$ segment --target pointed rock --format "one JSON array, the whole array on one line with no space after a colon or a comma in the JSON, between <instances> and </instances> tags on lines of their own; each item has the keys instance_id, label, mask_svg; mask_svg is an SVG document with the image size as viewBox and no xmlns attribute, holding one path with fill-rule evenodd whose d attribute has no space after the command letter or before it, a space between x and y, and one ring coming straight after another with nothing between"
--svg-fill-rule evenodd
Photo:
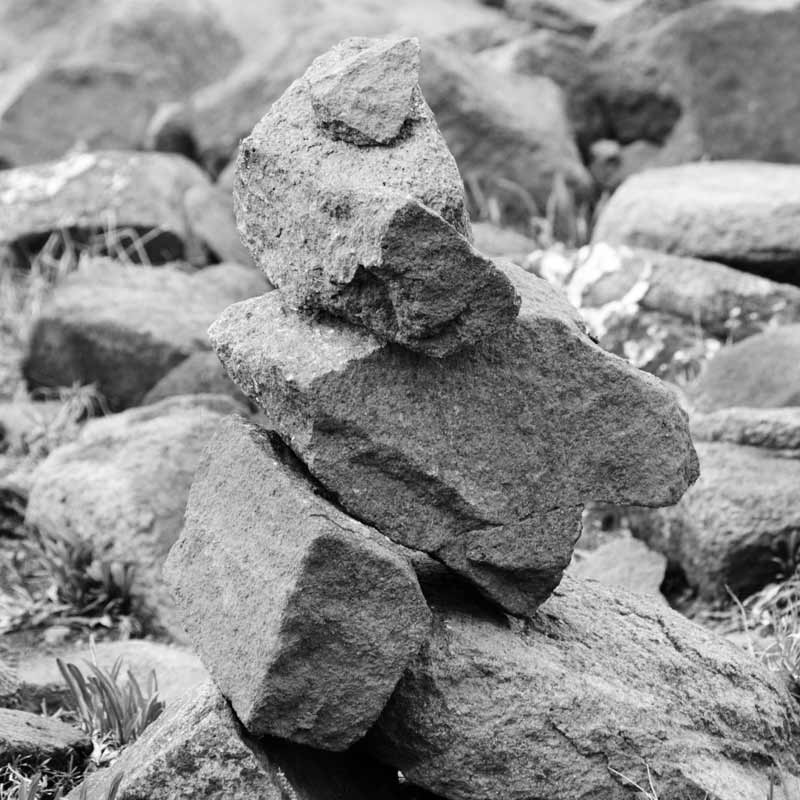
<instances>
[{"instance_id":1,"label":"pointed rock","mask_svg":"<svg viewBox=\"0 0 800 800\"><path fill-rule=\"evenodd\" d=\"M404 87L418 67L418 52L411 39L398 44L380 40L348 39L334 51L316 60L304 78L293 83L241 145L233 194L239 228L248 249L291 308L326 311L375 332L380 337L440 358L510 327L520 304L511 284L492 263L472 248L461 175L416 84L408 107L394 117L404 116L403 131L388 147L359 147L331 136L319 123L320 106L317 91L332 82L342 92L353 71L338 69L340 59L378 66L383 77L397 58L405 57L407 71L395 70ZM371 90L384 96L382 82ZM356 82L348 91L360 88L361 75ZM370 127L350 116L350 123Z\"/></svg>"},{"instance_id":2,"label":"pointed rock","mask_svg":"<svg viewBox=\"0 0 800 800\"><path fill-rule=\"evenodd\" d=\"M390 143L400 135L406 122L412 116L415 103L413 95L419 81L420 49L418 40L406 38L396 41L353 38L346 40L315 61L304 77L308 82L314 112L321 126L337 138L359 145L384 145Z\"/></svg>"},{"instance_id":3,"label":"pointed rock","mask_svg":"<svg viewBox=\"0 0 800 800\"><path fill-rule=\"evenodd\" d=\"M351 519L326 500L276 436L233 415L224 422L206 452L191 491L184 531L170 554L165 570L189 635L200 656L246 728L255 735L274 735L325 749L343 750L364 734L377 717L406 666L426 638L430 615L411 567L380 534Z\"/></svg>"},{"instance_id":4,"label":"pointed rock","mask_svg":"<svg viewBox=\"0 0 800 800\"><path fill-rule=\"evenodd\" d=\"M367 751L401 771L409 781L454 800L572 800L590 798L621 800L635 796L626 777L648 787L648 770L659 797L761 800L769 796L773 778L775 797L800 797L800 768L793 740L800 732L800 716L787 689L743 651L650 599L567 578L533 619L518 623L453 594L452 585L437 595L426 589L435 611L432 638L406 672L390 702L365 741Z\"/></svg>"},{"instance_id":5,"label":"pointed rock","mask_svg":"<svg viewBox=\"0 0 800 800\"><path fill-rule=\"evenodd\" d=\"M511 264L503 265L524 301L515 327L472 351L434 360L389 344L348 325L311 319L284 310L275 293L229 307L208 333L231 378L265 411L271 428L275 429L345 509L399 543L433 554L474 580L484 591L514 613L530 613L556 586L579 532L580 505L589 500L660 505L675 503L697 476L697 462L684 413L667 387L590 342L575 312L558 290Z\"/></svg>"}]
</instances>

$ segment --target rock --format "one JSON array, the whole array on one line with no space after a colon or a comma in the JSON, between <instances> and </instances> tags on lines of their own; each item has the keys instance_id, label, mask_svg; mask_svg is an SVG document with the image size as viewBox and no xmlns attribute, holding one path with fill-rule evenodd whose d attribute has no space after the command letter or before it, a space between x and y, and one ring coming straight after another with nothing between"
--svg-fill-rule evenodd
<instances>
[{"instance_id":1,"label":"rock","mask_svg":"<svg viewBox=\"0 0 800 800\"><path fill-rule=\"evenodd\" d=\"M727 442L777 450L800 450L800 407L764 408L735 407L722 409L705 414L693 413L690 418L692 436L694 440L713 442Z\"/></svg>"},{"instance_id":2,"label":"rock","mask_svg":"<svg viewBox=\"0 0 800 800\"><path fill-rule=\"evenodd\" d=\"M797 503L797 488L800 484L800 457L788 458L769 448L736 445L723 441L713 443L698 441L696 447L700 459L701 477L674 508L642 511L631 515L631 527L635 535L666 555L671 563L681 568L689 585L706 600L729 599L728 589L742 599L762 588L780 575L794 570L795 539L800 526L800 510Z\"/></svg>"},{"instance_id":3,"label":"rock","mask_svg":"<svg viewBox=\"0 0 800 800\"><path fill-rule=\"evenodd\" d=\"M549 78L497 72L475 56L459 52L443 43L428 43L422 52L421 87L445 139L466 182L477 181L486 185L489 194L498 180L515 183L529 205L543 213L558 175L564 180L570 192L579 197L588 196L592 180L581 162L572 134L562 90Z\"/></svg>"},{"instance_id":4,"label":"rock","mask_svg":"<svg viewBox=\"0 0 800 800\"><path fill-rule=\"evenodd\" d=\"M65 33L51 59L42 59L37 52L31 62L22 65L0 105L0 155L17 167L61 157L77 144L92 150L138 148L144 139L148 123L160 102L178 99L231 71L243 52L210 3L202 0L172 4L154 0L124 0L95 3L94 13L81 13L84 9L71 9L76 18L84 17L84 26L67 21L50 22Z\"/></svg>"},{"instance_id":5,"label":"rock","mask_svg":"<svg viewBox=\"0 0 800 800\"><path fill-rule=\"evenodd\" d=\"M605 133L625 144L641 138L666 145L672 164L701 159L751 159L759 161L796 162L800 157L800 145L792 132L800 127L800 108L795 89L800 76L800 68L794 55L800 33L800 15L794 3L781 0L733 3L722 0L706 2L635 3L621 15L598 28L589 53L594 72L590 92L604 119ZM761 57L763 51L772 54L768 60Z\"/></svg>"},{"instance_id":6,"label":"rock","mask_svg":"<svg viewBox=\"0 0 800 800\"><path fill-rule=\"evenodd\" d=\"M22 711L0 708L0 766L16 765L20 760L35 759L38 764L47 759L53 769L68 769L72 760L81 759L89 754L92 748L89 738L79 730L57 719L37 715Z\"/></svg>"},{"instance_id":7,"label":"rock","mask_svg":"<svg viewBox=\"0 0 800 800\"><path fill-rule=\"evenodd\" d=\"M576 555L567 573L578 579L594 580L610 588L616 587L634 593L652 596L665 601L659 590L665 575L667 563L666 556L651 549L641 541L629 536L620 536L602 544L594 550L581 552L576 547Z\"/></svg>"},{"instance_id":8,"label":"rock","mask_svg":"<svg viewBox=\"0 0 800 800\"><path fill-rule=\"evenodd\" d=\"M174 101L161 104L150 119L146 128L142 142L143 149L170 153L180 154L193 161L199 162L199 155L193 132L194 126L190 109L185 104Z\"/></svg>"},{"instance_id":9,"label":"rock","mask_svg":"<svg viewBox=\"0 0 800 800\"><path fill-rule=\"evenodd\" d=\"M282 310L278 296L270 295L230 307L208 332L228 373L266 413L269 427L278 432L313 474L352 514L401 544L433 554L467 575L513 613L528 613L550 593L568 562L578 530L581 505L592 498L657 505L674 503L697 475L685 417L671 393L656 380L597 348L583 332L582 323L557 289L511 264L502 265L524 302L516 326L469 352L438 361L386 344L348 325L305 318Z\"/></svg>"},{"instance_id":10,"label":"rock","mask_svg":"<svg viewBox=\"0 0 800 800\"><path fill-rule=\"evenodd\" d=\"M415 94L419 79L419 42L413 39L381 40L356 48L345 45L337 48L335 59L317 59L306 74L307 88L318 124L332 136L357 145L388 145L398 138L413 118L417 102Z\"/></svg>"},{"instance_id":11,"label":"rock","mask_svg":"<svg viewBox=\"0 0 800 800\"><path fill-rule=\"evenodd\" d=\"M224 697L209 682L163 713L134 744L126 748L112 767L90 774L86 781L86 800L104 800L115 776L123 774L117 800L156 800L160 798L219 800L282 800L292 797L308 800L370 800L375 797L397 800L403 795L393 771L372 763L366 756L327 753L277 740L254 740L244 736ZM80 787L69 794L67 800L83 800Z\"/></svg>"},{"instance_id":12,"label":"rock","mask_svg":"<svg viewBox=\"0 0 800 800\"><path fill-rule=\"evenodd\" d=\"M190 275L174 266L155 269L125 265L106 259L90 259L59 284L32 325L23 372L30 388L95 384L113 411L137 405L149 390L173 368L193 353L208 348L206 327L228 303L261 293L266 287L260 275L251 268L232 264L220 264Z\"/></svg>"},{"instance_id":13,"label":"rock","mask_svg":"<svg viewBox=\"0 0 800 800\"><path fill-rule=\"evenodd\" d=\"M194 187L209 187L208 179L198 167L182 157L163 153L108 152L76 153L59 161L0 171L0 243L35 251L55 232L95 253L124 251L125 260L160 264L181 259L204 245L203 233L189 229L183 204L186 192Z\"/></svg>"},{"instance_id":14,"label":"rock","mask_svg":"<svg viewBox=\"0 0 800 800\"><path fill-rule=\"evenodd\" d=\"M800 720L789 693L749 655L648 598L567 579L532 620L514 622L463 600L435 596L433 637L407 671L365 743L367 751L401 771L409 781L455 800L496 800L602 798L617 800L634 796L623 775L647 787L649 770L660 798L712 797L722 800L761 800L769 794L772 774L780 777L774 793L792 797L800 790L800 770L792 742Z\"/></svg>"},{"instance_id":15,"label":"rock","mask_svg":"<svg viewBox=\"0 0 800 800\"><path fill-rule=\"evenodd\" d=\"M0 452L21 455L36 451L49 430L61 421L64 410L64 404L57 400L35 402L27 399L0 403Z\"/></svg>"},{"instance_id":16,"label":"rock","mask_svg":"<svg viewBox=\"0 0 800 800\"><path fill-rule=\"evenodd\" d=\"M392 65L391 53L401 53L406 61L417 54L416 43L407 39L393 45L384 40L349 39L315 61L302 80L295 82L245 140L240 151L234 195L237 217L244 241L254 258L292 307L325 311L372 330L385 339L440 357L508 327L518 311L517 299L506 277L468 244L471 237L459 172L414 81L412 97L402 122L412 121L407 133L390 147L356 147L318 124L313 111L314 89L328 80L345 80L339 73L353 63ZM405 65L412 78L418 72L413 61Z\"/></svg>"},{"instance_id":17,"label":"rock","mask_svg":"<svg viewBox=\"0 0 800 800\"><path fill-rule=\"evenodd\" d=\"M474 245L477 250L491 257L502 257L521 265L525 258L539 246L535 241L512 229L501 227L490 222L482 221L473 224Z\"/></svg>"},{"instance_id":18,"label":"rock","mask_svg":"<svg viewBox=\"0 0 800 800\"><path fill-rule=\"evenodd\" d=\"M553 0L505 0L504 7L507 13L514 18L522 20L537 28L548 29L564 33L588 37L592 34L597 26L612 19L615 12L614 5L604 0Z\"/></svg>"},{"instance_id":19,"label":"rock","mask_svg":"<svg viewBox=\"0 0 800 800\"><path fill-rule=\"evenodd\" d=\"M118 658L123 660L123 671L129 667L142 686L147 685L151 671L156 673L159 697L169 708L184 695L195 690L209 678L207 671L199 659L190 649L172 644L166 644L139 639L99 642L91 649L74 645L54 648L52 652L34 652L20 658L17 666L18 694L29 707L40 708L43 699L52 707L64 704L68 691L56 662L57 657L67 662L75 663L85 672L86 663L97 663L100 667L110 670Z\"/></svg>"},{"instance_id":20,"label":"rock","mask_svg":"<svg viewBox=\"0 0 800 800\"><path fill-rule=\"evenodd\" d=\"M800 166L749 162L711 162L648 170L628 178L603 208L593 235L593 241L627 245L716 261L775 280L800 284L800 211Z\"/></svg>"},{"instance_id":21,"label":"rock","mask_svg":"<svg viewBox=\"0 0 800 800\"><path fill-rule=\"evenodd\" d=\"M26 516L27 523L52 532L92 540L106 559L133 562L137 568L134 591L158 611L164 624L183 634L179 627L172 627L171 604L159 578L161 565L181 529L188 492L204 447L225 413L236 411L240 407L227 397L217 397L214 410L201 397L180 397L87 423L76 442L58 448L38 466L33 476Z\"/></svg>"},{"instance_id":22,"label":"rock","mask_svg":"<svg viewBox=\"0 0 800 800\"><path fill-rule=\"evenodd\" d=\"M800 323L775 328L753 336L732 346L723 348L706 365L697 380L685 389L696 410L704 412L739 406L770 408L800 405Z\"/></svg>"},{"instance_id":23,"label":"rock","mask_svg":"<svg viewBox=\"0 0 800 800\"><path fill-rule=\"evenodd\" d=\"M427 635L429 614L412 569L376 532L345 515L329 502L276 436L236 416L226 420L209 446L192 488L184 529L167 562L166 573L190 639L247 731L256 735L273 735L325 749L343 750L363 735L376 719L405 668Z\"/></svg>"},{"instance_id":24,"label":"rock","mask_svg":"<svg viewBox=\"0 0 800 800\"><path fill-rule=\"evenodd\" d=\"M193 353L171 370L150 389L143 399L142 405L149 405L170 397L199 394L226 395L240 403L246 411L249 404L248 399L229 378L218 358L214 352L204 350Z\"/></svg>"},{"instance_id":25,"label":"rock","mask_svg":"<svg viewBox=\"0 0 800 800\"><path fill-rule=\"evenodd\" d=\"M200 237L211 252L210 260L236 263L244 265L253 264L250 255L242 243L237 230L231 194L213 186L203 185L190 188L184 196L184 204L190 228Z\"/></svg>"},{"instance_id":26,"label":"rock","mask_svg":"<svg viewBox=\"0 0 800 800\"><path fill-rule=\"evenodd\" d=\"M579 253L575 266L567 281L567 292L571 302L579 308L602 345L610 351L626 357L637 367L674 380L677 375L693 378L702 366L723 344L738 341L780 323L800 321L800 289L741 272L717 263L675 256L624 246L616 248L603 244L596 244Z\"/></svg>"}]
</instances>

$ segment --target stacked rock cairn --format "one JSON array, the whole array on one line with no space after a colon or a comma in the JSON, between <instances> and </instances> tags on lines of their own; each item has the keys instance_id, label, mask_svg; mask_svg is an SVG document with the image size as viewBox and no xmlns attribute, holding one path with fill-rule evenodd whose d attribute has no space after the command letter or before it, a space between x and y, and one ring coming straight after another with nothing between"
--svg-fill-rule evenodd
<instances>
[{"instance_id":1,"label":"stacked rock cairn","mask_svg":"<svg viewBox=\"0 0 800 800\"><path fill-rule=\"evenodd\" d=\"M671 735L625 747L625 728L639 726L647 686L635 662L649 635L699 637L678 621L637 623L644 633L609 639L607 654L592 627L624 630L636 613L615 595L562 577L580 530L581 507L589 500L653 506L675 504L699 472L684 413L666 386L595 345L561 292L509 262L489 260L473 247L461 176L419 88L420 52L417 40L347 39L321 57L282 96L241 145L234 192L238 224L244 242L277 291L230 306L209 331L217 354L238 386L263 410L264 427L238 416L227 418L208 447L191 492L184 531L169 556L166 573L189 637L246 731L333 752L354 748L400 771L410 783L449 798L553 798L630 796L630 790L607 769L610 761L641 776L644 759L667 778L692 722ZM581 707L582 694L615 709L617 733L594 734ZM693 733L699 753L712 751L713 733Z\"/></svg>"}]
</instances>

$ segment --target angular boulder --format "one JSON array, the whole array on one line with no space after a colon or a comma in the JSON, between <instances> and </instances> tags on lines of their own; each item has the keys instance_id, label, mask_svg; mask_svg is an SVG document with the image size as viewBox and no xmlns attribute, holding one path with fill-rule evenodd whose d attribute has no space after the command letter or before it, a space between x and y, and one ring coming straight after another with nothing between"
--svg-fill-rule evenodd
<instances>
[{"instance_id":1,"label":"angular boulder","mask_svg":"<svg viewBox=\"0 0 800 800\"><path fill-rule=\"evenodd\" d=\"M411 799L398 784L395 771L375 763L365 756L321 752L275 739L256 740L246 736L224 697L210 681L165 710L136 742L125 749L113 766L90 774L86 780L86 800L105 800L113 779L122 774L117 800L148 800L201 798L205 800L285 800L290 797L311 800L371 800L375 797L397 800L404 797ZM82 785L68 795L68 800L84 800Z\"/></svg>"},{"instance_id":2,"label":"angular boulder","mask_svg":"<svg viewBox=\"0 0 800 800\"><path fill-rule=\"evenodd\" d=\"M718 161L647 170L627 179L603 208L593 234L593 241L627 245L715 261L772 279L800 285L800 166L740 161Z\"/></svg>"},{"instance_id":3,"label":"angular boulder","mask_svg":"<svg viewBox=\"0 0 800 800\"><path fill-rule=\"evenodd\" d=\"M682 569L688 583L705 600L729 599L728 589L740 597L745 597L794 569L795 541L800 531L800 508L797 501L800 482L800 450L734 444L723 440L715 442L696 441L702 476L674 508L633 512L631 526L635 535L666 555L671 562Z\"/></svg>"},{"instance_id":4,"label":"angular boulder","mask_svg":"<svg viewBox=\"0 0 800 800\"><path fill-rule=\"evenodd\" d=\"M18 710L0 708L0 768L31 760L40 763L47 760L54 769L68 769L71 762L87 756L92 748L92 743L83 732L59 720Z\"/></svg>"},{"instance_id":5,"label":"angular boulder","mask_svg":"<svg viewBox=\"0 0 800 800\"><path fill-rule=\"evenodd\" d=\"M293 308L325 311L373 331L382 338L440 357L510 326L519 308L513 288L494 264L473 249L460 175L417 85L419 50L416 40L391 41L357 38L349 39L315 61L303 77L289 88L241 145L234 190L237 219L245 243L259 265ZM383 93L384 83L374 87L375 96L363 91L361 70L373 69L389 81L388 94ZM369 119L400 123L397 132L390 135L372 128ZM349 94L363 98L367 108L353 107ZM389 111L368 105L377 101L393 105ZM392 85L402 76L399 88Z\"/></svg>"},{"instance_id":6,"label":"angular boulder","mask_svg":"<svg viewBox=\"0 0 800 800\"><path fill-rule=\"evenodd\" d=\"M184 206L184 195L193 187L209 187L209 180L199 167L182 157L170 154L115 151L70 154L61 160L0 171L0 244L34 253L54 232L79 245L91 246L93 253L102 253L102 248L125 249L128 260L159 264L182 259L205 246L203 233L190 228Z\"/></svg>"},{"instance_id":7,"label":"angular boulder","mask_svg":"<svg viewBox=\"0 0 800 800\"><path fill-rule=\"evenodd\" d=\"M409 781L454 800L505 800L599 798L619 800L633 796L630 780L648 789L648 769L659 797L765 800L773 780L775 796L795 797L800 790L800 766L793 741L800 731L800 716L787 690L743 651L650 599L566 578L550 600L528 621L511 621L463 598L429 595L434 605L433 637L405 674L383 714L365 740L366 750L401 771Z\"/></svg>"},{"instance_id":8,"label":"angular boulder","mask_svg":"<svg viewBox=\"0 0 800 800\"><path fill-rule=\"evenodd\" d=\"M697 476L697 465L684 413L667 387L592 344L575 312L556 288L510 264L502 265L524 302L514 328L473 350L444 359L432 359L380 341L369 334L340 323L319 321L283 311L278 296L269 295L229 307L208 333L231 378L264 410L269 423L349 513L401 544L433 554L467 575L513 613L530 613L557 584L578 534L581 504L592 499L658 505L674 503Z\"/></svg>"},{"instance_id":9,"label":"angular boulder","mask_svg":"<svg viewBox=\"0 0 800 800\"><path fill-rule=\"evenodd\" d=\"M800 406L800 323L770 329L729 347L722 348L707 364L696 380L685 389L697 411L706 412L738 406L765 408Z\"/></svg>"},{"instance_id":10,"label":"angular boulder","mask_svg":"<svg viewBox=\"0 0 800 800\"><path fill-rule=\"evenodd\" d=\"M195 273L188 273L175 266L153 268L123 265L109 259L91 259L58 285L33 323L23 369L29 388L66 386L95 383L113 411L137 405L154 385L172 369L193 353L208 349L206 328L228 303L262 293L266 286L258 271L234 264L217 265Z\"/></svg>"},{"instance_id":11,"label":"angular boulder","mask_svg":"<svg viewBox=\"0 0 800 800\"><path fill-rule=\"evenodd\" d=\"M49 531L93 540L105 557L135 563L137 570L134 591L156 608L164 624L183 635L181 629L172 624L171 603L160 578L161 565L180 532L189 489L204 447L225 414L235 412L240 406L225 396L171 398L160 403L88 422L76 442L55 449L34 471L25 522Z\"/></svg>"},{"instance_id":12,"label":"angular boulder","mask_svg":"<svg viewBox=\"0 0 800 800\"><path fill-rule=\"evenodd\" d=\"M276 435L234 416L223 423L207 450L192 487L183 532L170 554L165 570L190 640L246 729L254 735L273 735L325 749L342 750L361 737L376 719L410 659L416 654L428 633L429 613L411 566L377 532L346 516L330 502Z\"/></svg>"}]
</instances>

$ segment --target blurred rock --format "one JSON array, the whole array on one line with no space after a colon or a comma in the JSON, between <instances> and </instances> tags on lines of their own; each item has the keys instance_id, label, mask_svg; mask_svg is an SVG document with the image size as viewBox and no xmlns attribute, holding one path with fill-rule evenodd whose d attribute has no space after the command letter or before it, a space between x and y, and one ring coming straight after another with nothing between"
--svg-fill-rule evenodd
<instances>
[{"instance_id":1,"label":"blurred rock","mask_svg":"<svg viewBox=\"0 0 800 800\"><path fill-rule=\"evenodd\" d=\"M380 337L440 358L510 326L518 311L517 295L503 273L470 246L463 188L457 168L417 87L418 44L412 40L389 41L359 38L346 40L316 60L302 79L294 83L244 141L239 156L234 193L237 218L246 246L290 307L333 314L377 333ZM358 146L350 142L390 135L373 129L355 111L332 132L314 116L315 90L334 81L340 92L358 90L360 85L343 87L340 81L361 79L359 68L382 71L401 59L405 65L405 102L392 111L405 133L384 146ZM332 113L336 99L327 96L327 113Z\"/></svg>"},{"instance_id":2,"label":"blurred rock","mask_svg":"<svg viewBox=\"0 0 800 800\"><path fill-rule=\"evenodd\" d=\"M705 366L696 381L686 387L687 394L697 410L705 412L740 406L770 408L800 405L800 323L777 327L720 350Z\"/></svg>"},{"instance_id":3,"label":"blurred rock","mask_svg":"<svg viewBox=\"0 0 800 800\"><path fill-rule=\"evenodd\" d=\"M734 444L749 445L777 450L800 451L800 405L781 408L757 408L743 407L725 408L705 414L696 412L690 418L692 436L694 440L713 442L729 442Z\"/></svg>"},{"instance_id":4,"label":"blurred rock","mask_svg":"<svg viewBox=\"0 0 800 800\"><path fill-rule=\"evenodd\" d=\"M83 263L80 269L59 284L32 325L23 371L30 388L95 384L113 411L138 405L149 390L172 369L190 355L208 347L206 329L215 316L229 303L262 293L266 285L260 275L251 268L233 264L221 264L190 275L172 266L157 268L126 266L108 259L92 259Z\"/></svg>"},{"instance_id":5,"label":"blurred rock","mask_svg":"<svg viewBox=\"0 0 800 800\"><path fill-rule=\"evenodd\" d=\"M648 170L627 179L604 207L593 233L593 241L627 245L716 261L772 279L800 285L800 166L751 162L711 162Z\"/></svg>"},{"instance_id":6,"label":"blurred rock","mask_svg":"<svg viewBox=\"0 0 800 800\"><path fill-rule=\"evenodd\" d=\"M38 764L47 761L52 769L69 770L71 763L79 760L88 755L92 748L92 743L83 732L57 719L33 714L23 711L0 708L0 767L14 766L31 760Z\"/></svg>"},{"instance_id":7,"label":"blurred rock","mask_svg":"<svg viewBox=\"0 0 800 800\"><path fill-rule=\"evenodd\" d=\"M626 777L648 787L648 770L662 798L715 797L721 800L760 800L768 794L773 773L779 775L786 798L800 791L800 768L791 738L799 730L800 718L788 690L746 653L650 599L567 578L531 620L513 621L446 592L430 597L434 607L433 637L406 673L365 743L369 752L400 770L410 782L457 800L491 800L621 798L632 795Z\"/></svg>"},{"instance_id":8,"label":"blurred rock","mask_svg":"<svg viewBox=\"0 0 800 800\"><path fill-rule=\"evenodd\" d=\"M615 11L613 4L603 0L505 0L504 5L505 11L513 17L529 23L536 28L548 29L564 33L589 37L599 25L613 18Z\"/></svg>"},{"instance_id":9,"label":"blurred rock","mask_svg":"<svg viewBox=\"0 0 800 800\"><path fill-rule=\"evenodd\" d=\"M392 549L380 534L342 513L306 475L303 467L273 434L234 416L225 421L209 445L191 491L183 533L170 554L165 571L189 637L244 726L251 734L276 736L330 750L343 750L363 735L377 717L411 658L416 654L428 632L429 612L409 563Z\"/></svg>"},{"instance_id":10,"label":"blurred rock","mask_svg":"<svg viewBox=\"0 0 800 800\"><path fill-rule=\"evenodd\" d=\"M583 332L583 324L557 289L507 262L502 265L524 302L513 330L484 343L480 348L438 361L388 345L353 327L287 314L274 294L230 307L209 331L215 348L231 376L265 412L268 426L279 433L325 487L336 494L345 509L400 543L438 556L513 613L529 613L552 591L571 555L582 503L591 498L658 505L675 502L697 474L685 417L671 393L656 380L599 349Z\"/></svg>"},{"instance_id":11,"label":"blurred rock","mask_svg":"<svg viewBox=\"0 0 800 800\"><path fill-rule=\"evenodd\" d=\"M249 265L253 264L250 254L243 244L237 229L233 206L233 199L230 193L210 184L191 187L184 196L184 206L189 227L197 239L203 242L210 252L210 260Z\"/></svg>"},{"instance_id":12,"label":"blurred rock","mask_svg":"<svg viewBox=\"0 0 800 800\"><path fill-rule=\"evenodd\" d=\"M472 228L475 248L490 257L500 257L510 260L519 265L523 263L528 255L537 248L536 242L512 229L501 227L490 222L483 221L472 224Z\"/></svg>"},{"instance_id":13,"label":"blurred rock","mask_svg":"<svg viewBox=\"0 0 800 800\"><path fill-rule=\"evenodd\" d=\"M182 631L171 619L171 601L160 579L161 565L180 532L189 489L204 448L225 413L233 413L240 407L228 397L214 396L210 403L201 396L170 398L157 404L88 422L76 442L57 448L34 471L25 521L49 533L91 540L107 560L130 562L136 566L134 592L159 613L161 622L182 637Z\"/></svg>"}]
</instances>

